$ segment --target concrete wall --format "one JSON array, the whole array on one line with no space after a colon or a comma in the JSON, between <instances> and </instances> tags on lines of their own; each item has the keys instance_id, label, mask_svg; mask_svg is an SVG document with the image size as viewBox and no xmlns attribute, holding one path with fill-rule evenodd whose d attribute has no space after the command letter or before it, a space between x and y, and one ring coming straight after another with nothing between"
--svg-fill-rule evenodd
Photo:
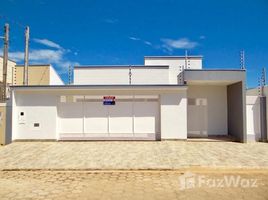
<instances>
[{"instance_id":1,"label":"concrete wall","mask_svg":"<svg viewBox=\"0 0 268 200\"><path fill-rule=\"evenodd\" d=\"M4 103L0 103L0 145L4 145L5 144L6 136L6 104Z\"/></svg>"},{"instance_id":2,"label":"concrete wall","mask_svg":"<svg viewBox=\"0 0 268 200\"><path fill-rule=\"evenodd\" d=\"M228 113L228 130L229 134L235 137L238 141L242 142L246 142L246 104L244 84L242 81L237 83L230 85L227 86L227 93Z\"/></svg>"},{"instance_id":3,"label":"concrete wall","mask_svg":"<svg viewBox=\"0 0 268 200\"><path fill-rule=\"evenodd\" d=\"M152 65L168 65L169 67L169 83L172 84L177 84L178 82L178 76L183 70L184 69L202 69L202 58L191 58L189 57L187 61L187 66L185 66L185 58L171 57L162 58L164 57L157 58L159 57L145 57L144 64L149 66Z\"/></svg>"},{"instance_id":4,"label":"concrete wall","mask_svg":"<svg viewBox=\"0 0 268 200\"><path fill-rule=\"evenodd\" d=\"M187 84L193 84L191 83L200 84L205 84L203 83L212 84L223 84L227 85L240 81L245 81L246 72L243 70L187 70L185 71L184 72L184 78L187 82Z\"/></svg>"},{"instance_id":5,"label":"concrete wall","mask_svg":"<svg viewBox=\"0 0 268 200\"><path fill-rule=\"evenodd\" d=\"M94 126L96 125L95 120L102 120L98 117L106 113L101 112L109 109L109 118L111 125L117 125L109 129L111 136L119 136L126 135L125 127L134 128L135 133L135 137L145 137L144 135L156 132L157 134L161 131L161 135L163 139L187 139L187 104L186 89L168 91L155 88L153 92L148 89L146 91L138 90L140 91L119 90L115 91L107 90L95 90L91 91L87 90L83 90L81 94L75 94L75 90L70 90L69 92L77 97L86 95L85 107L69 107L70 104L78 106L83 103L79 102L74 103L68 102L64 103L60 103L61 95L68 95L68 91L62 90L48 92L39 90L34 88L34 92L29 92L26 87L26 91L20 90L12 93L13 106L12 127L12 140L25 139L58 139L60 131L79 134L79 125L74 120L80 120L78 116L82 116L81 120L90 120L86 122L94 122ZM103 106L102 101L104 94L113 95L117 96L117 102L116 106ZM83 126L88 133L87 137L92 136L94 131L84 124ZM62 118L65 120L64 130L61 130ZM126 126L128 122L133 122L134 115L134 127L130 126ZM132 105L132 99L135 92L135 100ZM87 117L82 117L85 111ZM133 116L128 112L134 112ZM40 125L35 127L36 122ZM83 133L79 135L83 138ZM157 99L160 95L160 101ZM74 116L73 120L70 116ZM88 101L93 99L95 101ZM69 128L66 128L68 124ZM125 130L122 132L122 128Z\"/></svg>"},{"instance_id":6,"label":"concrete wall","mask_svg":"<svg viewBox=\"0 0 268 200\"><path fill-rule=\"evenodd\" d=\"M164 139L187 139L187 99L186 90L180 92L176 94L162 94L160 99L161 109L161 138Z\"/></svg>"},{"instance_id":7,"label":"concrete wall","mask_svg":"<svg viewBox=\"0 0 268 200\"><path fill-rule=\"evenodd\" d=\"M91 84L94 85L108 85L113 84L111 85L122 84L129 84L129 67L111 67L106 68L98 67L100 68L95 67L90 68L89 66L84 68L74 68L74 84L83 85ZM169 82L168 77L168 68L141 67L137 68L132 67L131 72L132 73L131 80L131 84L166 84Z\"/></svg>"},{"instance_id":8,"label":"concrete wall","mask_svg":"<svg viewBox=\"0 0 268 200\"><path fill-rule=\"evenodd\" d=\"M58 74L52 66L50 66L50 75L49 73L50 77L48 78L50 78L49 83L50 81L50 85L64 85L64 83Z\"/></svg>"},{"instance_id":9,"label":"concrete wall","mask_svg":"<svg viewBox=\"0 0 268 200\"><path fill-rule=\"evenodd\" d=\"M50 65L42 65L38 66L31 65L28 69L28 84L31 85L49 85L50 83ZM23 85L24 69L24 68L25 67L16 65L13 76L13 85Z\"/></svg>"},{"instance_id":10,"label":"concrete wall","mask_svg":"<svg viewBox=\"0 0 268 200\"><path fill-rule=\"evenodd\" d=\"M15 96L15 100L13 104L13 115L12 140L21 139L56 139L57 133L57 101L58 97L56 95L38 94L24 94L17 93ZM39 123L39 127L34 126L35 123Z\"/></svg>"},{"instance_id":11,"label":"concrete wall","mask_svg":"<svg viewBox=\"0 0 268 200\"><path fill-rule=\"evenodd\" d=\"M187 94L188 100L188 118L187 122L188 126L188 135L191 136L198 136L196 137L215 135L228 135L227 114L227 91L226 86L199 86L189 85Z\"/></svg>"},{"instance_id":12,"label":"concrete wall","mask_svg":"<svg viewBox=\"0 0 268 200\"><path fill-rule=\"evenodd\" d=\"M15 68L16 63L12 61L9 60L8 62L7 73L7 82L8 84L12 84L13 78L12 76L14 68ZM3 59L0 55L0 82L4 81L3 80Z\"/></svg>"},{"instance_id":13,"label":"concrete wall","mask_svg":"<svg viewBox=\"0 0 268 200\"><path fill-rule=\"evenodd\" d=\"M246 100L247 124L247 141L259 141L260 137L261 139L260 128L260 104L258 96L248 96L247 95Z\"/></svg>"},{"instance_id":14,"label":"concrete wall","mask_svg":"<svg viewBox=\"0 0 268 200\"><path fill-rule=\"evenodd\" d=\"M259 94L259 89L257 88L251 88L253 89L248 89L247 92L247 98L251 98L252 96L254 99L254 96L258 96ZM264 90L264 97L265 95L267 100L268 98L268 86L265 86L263 92ZM266 112L267 126L268 128L268 112ZM268 107L268 102L266 99L266 110ZM259 135L257 133L256 138L259 139ZM258 116L254 115L253 118L254 116L253 120L255 120L255 116L256 117ZM248 116L251 117L252 117L252 116ZM250 123L252 123L251 121ZM267 134L268 136L268 133Z\"/></svg>"}]
</instances>

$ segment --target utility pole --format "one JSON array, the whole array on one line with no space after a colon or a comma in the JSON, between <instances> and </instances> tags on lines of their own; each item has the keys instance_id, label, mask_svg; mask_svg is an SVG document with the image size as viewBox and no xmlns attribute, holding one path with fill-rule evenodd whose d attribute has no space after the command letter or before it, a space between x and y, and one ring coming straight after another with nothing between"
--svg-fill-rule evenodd
<instances>
[{"instance_id":1,"label":"utility pole","mask_svg":"<svg viewBox=\"0 0 268 200\"><path fill-rule=\"evenodd\" d=\"M28 74L29 58L29 33L30 29L29 31L29 26L26 26L25 33L25 48L24 63L24 72L23 85L28 85Z\"/></svg>"},{"instance_id":2,"label":"utility pole","mask_svg":"<svg viewBox=\"0 0 268 200\"><path fill-rule=\"evenodd\" d=\"M6 89L7 91L7 72L8 60L8 56L9 40L9 24L5 24L4 29L4 44L3 61L3 88L2 99L5 103L7 95Z\"/></svg>"}]
</instances>

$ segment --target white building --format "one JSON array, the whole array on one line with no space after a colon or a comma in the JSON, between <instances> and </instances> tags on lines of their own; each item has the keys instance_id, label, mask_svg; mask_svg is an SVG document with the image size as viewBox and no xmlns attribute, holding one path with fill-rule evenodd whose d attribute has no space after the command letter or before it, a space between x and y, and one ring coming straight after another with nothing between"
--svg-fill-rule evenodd
<instances>
[{"instance_id":1,"label":"white building","mask_svg":"<svg viewBox=\"0 0 268 200\"><path fill-rule=\"evenodd\" d=\"M232 135L237 141L246 142L245 70L236 69L202 69L202 56L188 56L152 57L145 57L144 65L140 66L135 65L113 66L74 66L74 84L58 86L54 85L44 86L12 86L12 140L27 139L79 140L149 140L172 139L186 139L190 137L205 137L219 135Z\"/></svg>"}]
</instances>

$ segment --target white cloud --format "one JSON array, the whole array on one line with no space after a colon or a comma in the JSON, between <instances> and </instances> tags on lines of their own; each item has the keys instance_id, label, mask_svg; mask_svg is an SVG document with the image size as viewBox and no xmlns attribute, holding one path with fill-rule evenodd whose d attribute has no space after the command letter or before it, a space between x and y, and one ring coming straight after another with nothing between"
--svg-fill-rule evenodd
<instances>
[{"instance_id":1,"label":"white cloud","mask_svg":"<svg viewBox=\"0 0 268 200\"><path fill-rule=\"evenodd\" d=\"M145 44L149 46L152 46L152 43L148 41L144 41Z\"/></svg>"},{"instance_id":2,"label":"white cloud","mask_svg":"<svg viewBox=\"0 0 268 200\"><path fill-rule=\"evenodd\" d=\"M130 36L129 39L135 41L140 41L142 39L139 38Z\"/></svg>"},{"instance_id":3,"label":"white cloud","mask_svg":"<svg viewBox=\"0 0 268 200\"><path fill-rule=\"evenodd\" d=\"M162 47L167 50L169 51L173 51L175 49L192 49L199 45L198 44L197 42L191 41L189 39L185 38L181 38L176 40L172 39L168 39L164 38L165 39L161 39L161 40L163 43Z\"/></svg>"},{"instance_id":4,"label":"white cloud","mask_svg":"<svg viewBox=\"0 0 268 200\"><path fill-rule=\"evenodd\" d=\"M42 39L34 38L33 41L40 44L44 45L48 47L59 49L63 49L60 45L50 40L46 39Z\"/></svg>"},{"instance_id":5,"label":"white cloud","mask_svg":"<svg viewBox=\"0 0 268 200\"><path fill-rule=\"evenodd\" d=\"M53 50L51 49L34 49L29 52L29 62L35 64L49 64L56 65L59 70L57 71L60 73L66 73L67 70L69 66L79 65L79 63L77 62L70 61L70 60L66 58L66 51L62 49ZM20 63L24 61L24 52L18 51L14 52L10 52L9 55L10 59Z\"/></svg>"},{"instance_id":6,"label":"white cloud","mask_svg":"<svg viewBox=\"0 0 268 200\"><path fill-rule=\"evenodd\" d=\"M34 62L37 61L46 61L46 63L55 63L62 59L63 55L64 52L61 50L40 49L36 50L31 50L29 53L29 60ZM24 60L24 52L18 51L14 52L10 52L9 55L10 58L17 62L20 62Z\"/></svg>"},{"instance_id":7,"label":"white cloud","mask_svg":"<svg viewBox=\"0 0 268 200\"><path fill-rule=\"evenodd\" d=\"M153 46L154 45L150 42L145 40L140 39L142 38L138 38L136 37L131 36L127 38L131 39L130 40L143 42L145 44L149 46Z\"/></svg>"},{"instance_id":8,"label":"white cloud","mask_svg":"<svg viewBox=\"0 0 268 200\"><path fill-rule=\"evenodd\" d=\"M16 62L23 61L24 59L24 52L20 52L18 51L16 52L9 52L8 55L10 59Z\"/></svg>"}]
</instances>

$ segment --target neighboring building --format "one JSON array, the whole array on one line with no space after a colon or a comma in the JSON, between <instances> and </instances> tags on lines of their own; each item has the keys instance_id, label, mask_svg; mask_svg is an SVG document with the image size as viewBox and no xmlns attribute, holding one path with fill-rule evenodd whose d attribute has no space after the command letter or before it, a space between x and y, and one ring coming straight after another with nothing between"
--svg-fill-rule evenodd
<instances>
[{"instance_id":1,"label":"neighboring building","mask_svg":"<svg viewBox=\"0 0 268 200\"><path fill-rule=\"evenodd\" d=\"M259 141L261 138L261 124L260 101L260 93L259 88L252 88L247 90L246 102L247 118L247 141ZM263 91L263 95L266 97L268 97L268 86L265 86ZM268 128L268 112L266 113L267 123L266 122ZM266 101L266 108L268 108L268 101Z\"/></svg>"},{"instance_id":2,"label":"neighboring building","mask_svg":"<svg viewBox=\"0 0 268 200\"><path fill-rule=\"evenodd\" d=\"M54 69L51 65L30 65L28 69L28 85L63 85L63 82ZM3 64L1 56L0 59L0 66L1 94L1 100L0 111L0 144L7 144L11 139L10 128L11 114L12 116L11 107L11 102L7 100L7 101L2 98L3 85L2 81L3 77ZM12 61L8 61L7 78L7 94L6 96L9 100L10 96L9 86L16 85L23 85L24 66L20 65L16 65L16 63ZM7 131L10 134L6 134Z\"/></svg>"},{"instance_id":3,"label":"neighboring building","mask_svg":"<svg viewBox=\"0 0 268 200\"><path fill-rule=\"evenodd\" d=\"M16 63L14 61L10 60L8 60L7 71L7 99L9 96L9 86L13 84L13 76L12 76L14 68L15 68ZM3 95L4 97L3 92L3 87L4 89L3 84L3 58L4 57L0 56L0 102L4 102Z\"/></svg>"},{"instance_id":4,"label":"neighboring building","mask_svg":"<svg viewBox=\"0 0 268 200\"><path fill-rule=\"evenodd\" d=\"M190 56L186 58L182 56L158 57L145 57L145 65L103 66L74 66L74 85L12 86L12 114L12 140L27 139L83 140L149 140L172 139L185 139L193 137L226 136L230 135L238 141L245 142L246 138L245 70L235 69L202 69L202 56Z\"/></svg>"},{"instance_id":5,"label":"neighboring building","mask_svg":"<svg viewBox=\"0 0 268 200\"><path fill-rule=\"evenodd\" d=\"M28 85L61 85L65 84L63 82L53 67L49 64L44 64L42 65L29 65L28 72ZM7 98L9 98L10 97L9 86L16 85L23 85L24 70L24 66L22 65L16 65L15 61L9 60L8 59L7 76ZM3 94L2 96L3 88L3 57L0 56L0 94L2 100Z\"/></svg>"},{"instance_id":6,"label":"neighboring building","mask_svg":"<svg viewBox=\"0 0 268 200\"><path fill-rule=\"evenodd\" d=\"M12 85L13 83L13 76L12 76L14 68L15 68L16 62L12 61L13 60L8 60L7 73L7 84ZM4 57L0 56L0 82L3 83L3 58Z\"/></svg>"},{"instance_id":7,"label":"neighboring building","mask_svg":"<svg viewBox=\"0 0 268 200\"><path fill-rule=\"evenodd\" d=\"M37 65L29 65L28 70L28 85L61 85L65 84L63 82L53 67L49 64L39 64ZM14 69L13 76L13 85L23 85L24 69L24 65L16 65Z\"/></svg>"}]
</instances>

